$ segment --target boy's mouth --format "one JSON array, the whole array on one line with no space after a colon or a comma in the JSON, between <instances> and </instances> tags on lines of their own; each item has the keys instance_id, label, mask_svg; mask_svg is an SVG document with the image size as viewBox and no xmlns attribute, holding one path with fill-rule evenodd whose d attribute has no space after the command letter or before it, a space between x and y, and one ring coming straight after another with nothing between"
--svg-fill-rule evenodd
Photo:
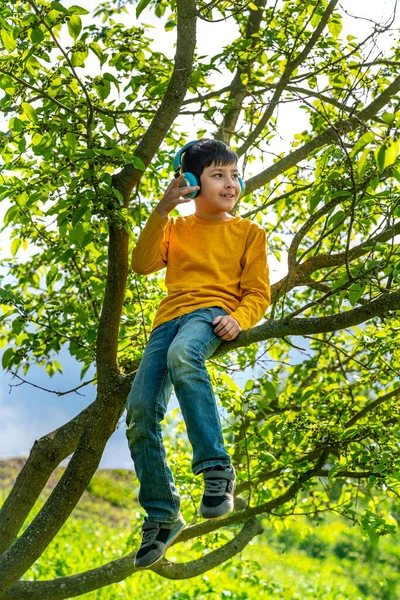
<instances>
[{"instance_id":1,"label":"boy's mouth","mask_svg":"<svg viewBox=\"0 0 400 600\"><path fill-rule=\"evenodd\" d=\"M232 194L220 194L220 196L226 198L230 199L234 197L234 195Z\"/></svg>"}]
</instances>

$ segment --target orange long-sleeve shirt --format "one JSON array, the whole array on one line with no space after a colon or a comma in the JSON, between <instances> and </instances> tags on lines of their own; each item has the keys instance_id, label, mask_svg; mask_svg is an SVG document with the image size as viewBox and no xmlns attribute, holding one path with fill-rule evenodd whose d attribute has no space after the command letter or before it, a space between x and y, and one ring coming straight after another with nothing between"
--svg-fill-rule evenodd
<instances>
[{"instance_id":1,"label":"orange long-sleeve shirt","mask_svg":"<svg viewBox=\"0 0 400 600\"><path fill-rule=\"evenodd\" d=\"M212 221L202 219L195 215L164 218L154 210L141 233L132 254L131 266L136 273L146 275L167 267L165 282L168 294L161 301L152 326L152 330L163 323L202 307L220 306L232 317L236 319L242 330L247 329L257 324L264 315L270 303L270 288L266 249L266 234L263 228L257 224L239 216L227 221Z\"/></svg>"}]
</instances>

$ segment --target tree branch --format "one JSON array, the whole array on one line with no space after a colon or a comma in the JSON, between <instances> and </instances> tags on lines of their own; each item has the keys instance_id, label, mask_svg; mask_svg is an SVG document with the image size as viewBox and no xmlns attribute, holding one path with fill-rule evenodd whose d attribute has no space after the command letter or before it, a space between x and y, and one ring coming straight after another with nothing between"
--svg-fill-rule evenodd
<instances>
[{"instance_id":1,"label":"tree branch","mask_svg":"<svg viewBox=\"0 0 400 600\"><path fill-rule=\"evenodd\" d=\"M390 99L400 91L400 76L398 76L387 88L364 109L347 120L341 120L332 127L327 128L324 132L269 167L255 176L246 181L246 195L263 186L287 170L305 159L312 151L329 143L337 142L338 134L348 133L363 125L367 121L376 115L376 113L388 103Z\"/></svg>"},{"instance_id":2,"label":"tree branch","mask_svg":"<svg viewBox=\"0 0 400 600\"><path fill-rule=\"evenodd\" d=\"M213 358L231 351L236 348L273 338L282 338L291 335L302 335L335 331L349 328L364 322L372 318L382 316L390 312L400 310L400 292L383 293L376 299L364 306L326 317L320 317L297 319L284 318L279 320L270 320L263 324L239 333L238 337L231 341L223 341L214 353Z\"/></svg>"},{"instance_id":3,"label":"tree branch","mask_svg":"<svg viewBox=\"0 0 400 600\"><path fill-rule=\"evenodd\" d=\"M140 142L134 155L141 159L145 166L149 164L177 115L186 92L192 67L196 38L196 11L195 0L177 0L178 23L177 28L177 48L173 73L163 100L146 133ZM118 375L117 356L119 326L125 292L128 269L128 234L121 222L110 222L107 280L96 345L97 349L97 364L99 389L107 385L108 372ZM138 183L143 171L129 164L113 177L113 184L120 192L124 199L124 205L128 207L131 190Z\"/></svg>"},{"instance_id":4,"label":"tree branch","mask_svg":"<svg viewBox=\"0 0 400 600\"><path fill-rule=\"evenodd\" d=\"M52 600L60 600L79 595L124 579L135 571L133 564L135 553L131 553L125 557L114 561L103 566L78 575L58 579L53 581L19 582L0 596L3 600L20 600L22 596L28 600L44 600L50 597L50 588ZM301 474L297 481L290 485L288 489L278 497L260 505L236 512L226 518L217 520L212 519L185 529L173 544L182 542L219 529L224 526L251 520L258 515L269 512L283 505L296 496L302 485L320 471L326 460L328 449L321 452L315 465L310 469ZM253 536L260 532L260 524L253 523L244 528L242 540L253 531ZM235 549L235 541L231 540L230 548ZM202 564L208 564L205 560ZM164 568L160 564L158 568ZM223 552L216 554L220 556Z\"/></svg>"},{"instance_id":5,"label":"tree branch","mask_svg":"<svg viewBox=\"0 0 400 600\"><path fill-rule=\"evenodd\" d=\"M313 48L332 14L339 0L331 0L328 6L324 12L317 27L302 51L293 61L289 60L286 65L285 69L276 87L276 89L266 110L253 132L249 135L245 143L240 146L237 151L238 156L241 156L252 146L264 129L275 109L281 95L288 83L293 72L307 57Z\"/></svg>"},{"instance_id":6,"label":"tree branch","mask_svg":"<svg viewBox=\"0 0 400 600\"><path fill-rule=\"evenodd\" d=\"M196 40L196 5L195 0L177 0L178 19L177 24L177 48L173 73L164 97L152 121L134 153L136 157L140 158L146 167L150 162L160 146L167 132L172 125L178 114L187 91L188 84L192 69ZM124 198L125 206L128 206L131 191L141 178L143 171L129 164L113 177L114 186L120 191Z\"/></svg>"},{"instance_id":7,"label":"tree branch","mask_svg":"<svg viewBox=\"0 0 400 600\"><path fill-rule=\"evenodd\" d=\"M398 388L376 399L368 404L362 409L355 414L349 419L345 425L345 428L349 428L355 423L362 418L367 414L382 404L392 399L393 398L397 398L400 394L400 388Z\"/></svg>"},{"instance_id":8,"label":"tree branch","mask_svg":"<svg viewBox=\"0 0 400 600\"><path fill-rule=\"evenodd\" d=\"M0 68L0 73L2 73L9 76L16 81L21 84L24 88L28 88L37 93L39 97L48 99L55 104L60 108L71 114L81 122L86 127L86 123L79 114L76 113L74 109L70 108L56 99L40 89L33 86L10 71Z\"/></svg>"},{"instance_id":9,"label":"tree branch","mask_svg":"<svg viewBox=\"0 0 400 600\"><path fill-rule=\"evenodd\" d=\"M135 573L140 571L134 567L134 559L136 553L132 552L124 558L116 560L101 567L75 576L61 578L50 581L19 582L3 596L3 600L45 600L49 598L57 600L78 596L111 584L116 583ZM246 521L240 533L221 547L205 555L197 560L184 563L170 563L164 559L160 564L154 566L151 570L163 577L170 579L188 579L199 575L223 563L242 551L252 539L264 530L259 521L254 517ZM174 543L179 542L179 537Z\"/></svg>"},{"instance_id":10,"label":"tree branch","mask_svg":"<svg viewBox=\"0 0 400 600\"><path fill-rule=\"evenodd\" d=\"M227 143L229 143L230 138L236 126L238 120L243 102L248 92L246 88L242 83L241 76L245 71L242 65L239 64L234 77L229 87L230 95L229 93L228 104L233 103L233 106L227 111L219 128L214 137ZM255 0L255 4L259 10L250 9L250 15L246 27L245 39L252 39L252 43L250 47L256 44L257 39L251 36L259 30L263 14L263 10L266 4L266 0Z\"/></svg>"},{"instance_id":11,"label":"tree branch","mask_svg":"<svg viewBox=\"0 0 400 600\"><path fill-rule=\"evenodd\" d=\"M169 579L188 579L202 574L222 564L243 550L252 539L264 530L261 524L254 516L244 523L243 527L239 534L221 547L207 554L196 560L185 563L166 563L162 562L160 565L156 565L152 570L158 574Z\"/></svg>"},{"instance_id":12,"label":"tree branch","mask_svg":"<svg viewBox=\"0 0 400 600\"><path fill-rule=\"evenodd\" d=\"M276 302L279 297L284 293L297 286L304 285L309 281L312 274L321 269L342 266L346 260L346 251L334 254L325 254L312 257L300 265L296 265L290 273L285 277L271 286L271 292L272 302ZM348 253L348 261L350 262L370 252L372 247L379 243L385 242L400 234L400 221L394 225L385 229L385 230L353 248Z\"/></svg>"},{"instance_id":13,"label":"tree branch","mask_svg":"<svg viewBox=\"0 0 400 600\"><path fill-rule=\"evenodd\" d=\"M90 417L93 405L90 405L70 421L52 432L35 441L29 456L17 477L16 481L9 495L0 509L0 554L4 552L14 540L55 468L68 456L75 450L84 426Z\"/></svg>"}]
</instances>

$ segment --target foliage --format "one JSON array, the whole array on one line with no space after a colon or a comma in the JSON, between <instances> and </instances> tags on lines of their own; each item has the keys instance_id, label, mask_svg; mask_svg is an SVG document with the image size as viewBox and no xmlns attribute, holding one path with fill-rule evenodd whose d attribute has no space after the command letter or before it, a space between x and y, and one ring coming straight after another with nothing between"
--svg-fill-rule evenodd
<instances>
[{"instance_id":1,"label":"foliage","mask_svg":"<svg viewBox=\"0 0 400 600\"><path fill-rule=\"evenodd\" d=\"M340 599L354 598L376 600L394 600L399 584L397 569L399 554L398 544L391 537L383 538L376 547L345 519L326 515L315 519L308 517L290 517L274 524L265 519L264 524L265 530L256 543L248 547L237 557L208 574L183 582L167 581L152 573L142 574L140 584L141 594L150 600L155 599L228 598L232 599L261 597L267 599ZM105 495L99 490L98 497L85 493L79 503L72 519L66 524L38 562L27 572L25 579L50 579L93 568L123 555L140 541L140 516L130 509L123 511L120 507L132 491L132 474L100 469L98 476L104 484ZM94 599L112 600L137 593L139 583L135 577L81 597L89 600ZM21 465L2 462L0 466L0 481L8 481L0 486L1 497L7 490L4 486L10 487ZM187 552L199 554L191 541L181 546L176 546L168 552L168 559L182 560ZM116 497L119 491L119 502L110 506L107 492L114 488ZM51 491L48 487L43 494L42 503ZM207 536L209 544L213 537Z\"/></svg>"},{"instance_id":2,"label":"foliage","mask_svg":"<svg viewBox=\"0 0 400 600\"><path fill-rule=\"evenodd\" d=\"M179 118L193 114L197 137L210 134L233 145L242 160L247 193L234 210L260 224L267 231L270 257L287 261L287 275L272 286L273 303L266 323L242 333L233 344L223 343L207 365L225 415L227 445L239 473L237 511L212 531L225 546L242 523L244 531L254 517L276 523L288 515L340 513L358 525L372 548L396 531L396 520L379 501L384 496L390 505L399 494L399 256L400 108L399 47L397 41L382 59L370 47L393 23L379 24L364 41L342 33L344 13L336 0L290 0L270 5L263 0L212 3L157 0L98 4L92 16L82 7L44 0L1 3L0 107L9 120L1 136L2 172L0 198L7 205L3 229L11 234L11 256L2 257L0 336L3 368L26 375L31 364L42 365L50 375L63 369L56 356L64 343L81 365L81 379L92 364L97 363L98 397L91 409L37 443L0 514L0 579L4 588L18 592L18 582L59 533L86 488L98 495L106 484L99 477L92 479L109 435L116 426L160 300L164 294L163 271L149 277L128 274L128 254L170 177L173 155L188 138ZM195 522L187 535L198 539L189 551L194 564L215 550L195 514L199 494L190 467L190 449L180 421L171 422L166 447ZM228 18L236 25L237 37L213 56L199 56L194 49L194 27L202 20L212 32L213 21ZM175 60L151 48L151 29L137 20L133 26L123 21L133 10L141 17L151 9L177 43ZM17 540L17 535L53 469L72 452L72 459L41 511ZM302 131L293 131L285 149L279 144L285 105L299 105L307 122ZM269 356L263 375L251 378L241 390L231 375L249 365L265 365L260 350ZM328 550L320 538L310 536L301 542L303 552L322 562ZM306 346L298 361L292 361L292 335L301 335ZM231 83L222 89L215 81L219 74L229 75ZM112 486L107 492L111 505L121 501ZM329 550L338 556L347 552L345 542ZM342 591L329 589L324 597L341 598ZM271 593L288 597L280 582ZM165 562L158 571L168 578L169 564ZM256 577L252 561L248 564L249 577ZM228 558L220 569L231 569ZM377 594L365 585L364 594ZM65 574L61 566L52 576ZM321 589L311 586L315 598Z\"/></svg>"}]
</instances>

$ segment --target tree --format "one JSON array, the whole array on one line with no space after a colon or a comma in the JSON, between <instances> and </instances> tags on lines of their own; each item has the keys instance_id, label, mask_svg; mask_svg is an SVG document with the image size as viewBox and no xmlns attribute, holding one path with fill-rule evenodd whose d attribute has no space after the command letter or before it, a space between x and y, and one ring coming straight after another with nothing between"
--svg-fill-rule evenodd
<instances>
[{"instance_id":1,"label":"tree","mask_svg":"<svg viewBox=\"0 0 400 600\"><path fill-rule=\"evenodd\" d=\"M243 217L256 219L267 230L270 254L280 257L288 230L294 232L288 249L288 275L273 285L273 305L266 322L222 343L208 363L216 390L230 417L226 432L240 476L236 512L222 520L195 523L181 534L178 543L227 527L233 537L223 546L186 565L163 562L152 569L163 577L186 578L204 572L239 552L262 528L257 516L268 514L274 519L293 512L301 499L301 513L335 510L357 521L373 539L395 530L383 507L370 503L359 513L353 498L380 499L384 490L386 506L398 497L399 437L398 409L400 356L399 346L399 207L400 47L395 44L385 56L373 54L373 44L393 23L376 24L368 38L341 37L343 12L339 12L338 0L296 0L268 5L266 0L224 2L147 0L100 4L95 12L103 24L90 21L84 8L43 0L3 1L1 8L1 36L4 48L0 64L1 109L9 116L8 130L2 134L2 199L11 201L3 223L11 231L13 257L1 259L11 279L2 288L1 340L8 346L3 355L3 368L26 375L32 363L42 365L50 374L61 368L55 358L63 343L82 365L82 379L92 363L96 365L97 400L68 423L37 441L0 512L0 598L68 598L120 580L134 572L132 554L89 572L47 582L19 581L68 519L98 466L105 445L118 423L161 295L163 272L149 278L128 273L128 252L171 176L172 155L187 140L178 120L181 114L201 115L208 127L198 126L198 136L208 133L233 145L247 169L257 158L270 164L247 179L247 194L234 209ZM120 11L142 10L149 7L177 34L175 61L149 49L148 31L140 25L126 27L114 17ZM196 55L196 22L212 23L223 18L236 21L239 35L211 59ZM279 137L279 106L298 102L308 117L307 129L293 134L290 150L269 157ZM227 373L255 363L261 346L277 365L240 391ZM71 454L67 469L42 509L21 536L16 537L54 468ZM298 365L289 364L293 335L305 338L311 351ZM232 73L230 84L220 90L209 78L223 69ZM83 69L92 56L98 57L97 75ZM26 261L18 252L29 245L33 249ZM68 28L68 42L60 34ZM191 473L182 475L190 485Z\"/></svg>"}]
</instances>

